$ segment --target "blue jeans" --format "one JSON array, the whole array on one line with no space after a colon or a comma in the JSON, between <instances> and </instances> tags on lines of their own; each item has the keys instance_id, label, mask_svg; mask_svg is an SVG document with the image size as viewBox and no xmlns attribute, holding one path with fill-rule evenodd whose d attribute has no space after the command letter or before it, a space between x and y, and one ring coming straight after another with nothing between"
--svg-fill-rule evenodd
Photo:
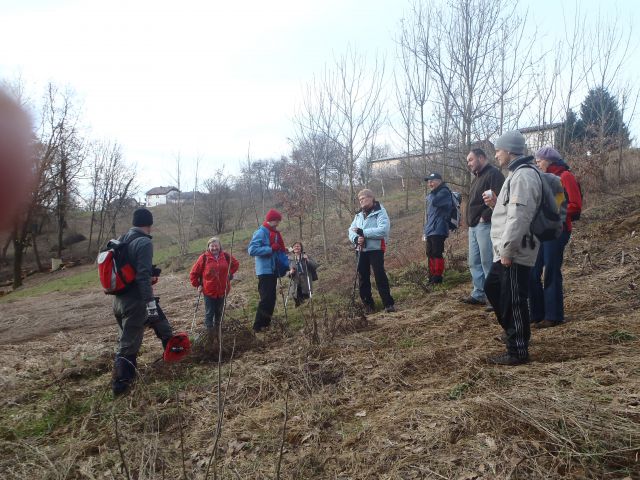
<instances>
[{"instance_id":1,"label":"blue jeans","mask_svg":"<svg viewBox=\"0 0 640 480\"><path fill-rule=\"evenodd\" d=\"M204 324L207 329L211 329L215 327L220 323L223 309L224 305L224 297L215 298L203 295L204 299L205 309L205 315Z\"/></svg>"},{"instance_id":2,"label":"blue jeans","mask_svg":"<svg viewBox=\"0 0 640 480\"><path fill-rule=\"evenodd\" d=\"M472 278L473 288L471 296L477 300L482 301L486 300L484 288L485 280L489 273L493 262L492 242L490 237L491 223L486 222L484 223L479 223L474 227L469 227L468 232L469 241L468 258L468 263Z\"/></svg>"},{"instance_id":3,"label":"blue jeans","mask_svg":"<svg viewBox=\"0 0 640 480\"><path fill-rule=\"evenodd\" d=\"M544 320L560 323L564 321L563 292L563 279L561 269L563 261L564 250L570 238L570 232L564 231L558 239L542 242L535 265L531 270L529 297L530 317L532 322L538 322ZM544 271L544 280L541 279Z\"/></svg>"}]
</instances>

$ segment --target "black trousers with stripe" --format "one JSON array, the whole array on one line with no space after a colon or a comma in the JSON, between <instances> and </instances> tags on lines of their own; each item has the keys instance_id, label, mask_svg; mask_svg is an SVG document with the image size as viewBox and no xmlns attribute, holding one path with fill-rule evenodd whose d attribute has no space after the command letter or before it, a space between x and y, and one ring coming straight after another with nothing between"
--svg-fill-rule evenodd
<instances>
[{"instance_id":1,"label":"black trousers with stripe","mask_svg":"<svg viewBox=\"0 0 640 480\"><path fill-rule=\"evenodd\" d=\"M498 261L493 264L484 284L484 288L487 299L493 307L498 321L507 335L507 349L508 353L519 358L524 358L528 356L528 348L530 337L530 324L528 302L528 292L531 267L521 265L513 263L510 267L505 267Z\"/></svg>"}]
</instances>

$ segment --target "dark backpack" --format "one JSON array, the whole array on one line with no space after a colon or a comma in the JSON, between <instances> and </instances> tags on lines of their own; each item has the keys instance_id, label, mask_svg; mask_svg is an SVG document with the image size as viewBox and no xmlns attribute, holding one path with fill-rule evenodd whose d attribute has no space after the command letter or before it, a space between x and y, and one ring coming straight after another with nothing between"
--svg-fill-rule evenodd
<instances>
[{"instance_id":1,"label":"dark backpack","mask_svg":"<svg viewBox=\"0 0 640 480\"><path fill-rule=\"evenodd\" d=\"M457 229L460 225L461 221L461 203L462 197L461 193L452 191L447 188L451 195L452 205L448 216L447 217L447 223L450 230L453 231Z\"/></svg>"},{"instance_id":2,"label":"dark backpack","mask_svg":"<svg viewBox=\"0 0 640 480\"><path fill-rule=\"evenodd\" d=\"M566 208L567 202L565 192L559 177L550 173L543 173L537 168L530 164L525 164L515 169L514 173L521 168L531 168L537 173L541 181L541 200L537 208L530 227L531 234L538 238L541 242L559 238L563 230L563 226L566 216ZM508 203L510 191L510 182L508 183L505 203Z\"/></svg>"},{"instance_id":3,"label":"dark backpack","mask_svg":"<svg viewBox=\"0 0 640 480\"><path fill-rule=\"evenodd\" d=\"M113 239L108 242L106 246L99 254L97 259L99 276L105 294L114 294L123 293L128 286L135 280L136 273L128 257L128 242Z\"/></svg>"}]
</instances>

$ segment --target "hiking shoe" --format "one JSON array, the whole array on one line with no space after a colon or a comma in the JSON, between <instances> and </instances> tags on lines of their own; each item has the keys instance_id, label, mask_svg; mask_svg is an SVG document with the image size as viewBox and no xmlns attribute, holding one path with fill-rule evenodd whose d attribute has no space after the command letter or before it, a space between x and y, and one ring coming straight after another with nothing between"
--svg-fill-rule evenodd
<instances>
[{"instance_id":1,"label":"hiking shoe","mask_svg":"<svg viewBox=\"0 0 640 480\"><path fill-rule=\"evenodd\" d=\"M363 303L363 309L365 314L371 314L375 312L375 308L374 305L366 303Z\"/></svg>"},{"instance_id":2,"label":"hiking shoe","mask_svg":"<svg viewBox=\"0 0 640 480\"><path fill-rule=\"evenodd\" d=\"M428 283L433 285L436 284L442 284L443 280L442 276L433 276L429 278Z\"/></svg>"},{"instance_id":3,"label":"hiking shoe","mask_svg":"<svg viewBox=\"0 0 640 480\"><path fill-rule=\"evenodd\" d=\"M534 323L533 326L534 328L541 329L553 327L554 327L558 325L560 323L549 320L542 320L542 321Z\"/></svg>"},{"instance_id":4,"label":"hiking shoe","mask_svg":"<svg viewBox=\"0 0 640 480\"><path fill-rule=\"evenodd\" d=\"M489 304L489 305L485 307L484 311L489 313L494 312L494 310L493 306Z\"/></svg>"},{"instance_id":5,"label":"hiking shoe","mask_svg":"<svg viewBox=\"0 0 640 480\"><path fill-rule=\"evenodd\" d=\"M494 357L490 357L486 360L492 364L501 365L512 366L524 364L528 362L529 358L528 356L524 357L519 357L512 355L508 353L505 353Z\"/></svg>"},{"instance_id":6,"label":"hiking shoe","mask_svg":"<svg viewBox=\"0 0 640 480\"><path fill-rule=\"evenodd\" d=\"M390 305L390 306L385 307L385 312L388 313L392 313L396 312L396 309L394 305Z\"/></svg>"},{"instance_id":7,"label":"hiking shoe","mask_svg":"<svg viewBox=\"0 0 640 480\"><path fill-rule=\"evenodd\" d=\"M468 297L460 298L460 302L463 303L471 305L482 305L482 306L486 305L486 301L482 300L479 300L471 296Z\"/></svg>"}]
</instances>

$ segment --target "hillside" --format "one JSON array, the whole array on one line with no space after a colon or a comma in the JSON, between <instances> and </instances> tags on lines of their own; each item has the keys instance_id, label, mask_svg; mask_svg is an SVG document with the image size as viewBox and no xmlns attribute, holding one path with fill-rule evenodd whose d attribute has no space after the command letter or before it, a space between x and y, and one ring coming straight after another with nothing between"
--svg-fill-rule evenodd
<instances>
[{"instance_id":1,"label":"hillside","mask_svg":"<svg viewBox=\"0 0 640 480\"><path fill-rule=\"evenodd\" d=\"M3 478L128 478L205 478L216 431L219 386L224 398L224 418L216 463L218 476L246 479L275 478L280 458L280 478L392 479L599 478L638 478L640 474L640 359L637 355L640 335L640 187L620 195L592 196L565 255L566 325L532 333L531 364L511 368L488 365L483 359L504 347L494 338L501 333L492 315L457 301L468 292L464 231L451 238L444 287L424 289L424 245L419 241L422 222L421 198L413 197L410 212L401 212L401 196L383 199L392 217L392 241L386 260L399 312L373 314L366 319L348 309L355 265L344 234L351 218L333 221L331 262L322 262L318 292L310 306L287 310L288 327L279 301L276 308L277 324L266 336L248 333L256 300L253 266L245 252L250 228L234 235L234 250L242 264L234 283L223 339L223 364L218 369L216 345L198 344L189 358L176 366L157 362L162 348L151 332L147 333L139 361L140 379L130 396L113 401L109 381L116 330L108 299L87 279L60 290L35 288L64 280L54 276L30 278L22 296L4 297L0 306L1 384L0 470ZM176 329L191 331L196 296L185 278L193 256L183 259L166 256L159 289L162 304ZM57 276L93 275L87 266L79 272L60 272ZM320 343L312 342L312 318L318 323ZM319 253L319 241L315 236L306 250ZM293 242L295 224L284 235ZM230 234L222 239L230 250ZM200 331L200 311L194 335Z\"/></svg>"}]
</instances>

